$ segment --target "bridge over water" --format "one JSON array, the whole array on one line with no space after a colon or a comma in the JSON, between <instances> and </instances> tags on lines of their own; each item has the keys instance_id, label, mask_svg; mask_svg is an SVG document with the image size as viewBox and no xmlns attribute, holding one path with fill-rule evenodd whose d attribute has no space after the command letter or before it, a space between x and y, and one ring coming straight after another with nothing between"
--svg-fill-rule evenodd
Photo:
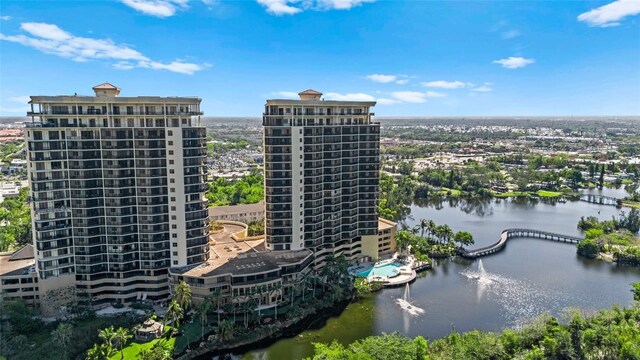
<instances>
[{"instance_id":1,"label":"bridge over water","mask_svg":"<svg viewBox=\"0 0 640 360\"><path fill-rule=\"evenodd\" d=\"M472 259L493 254L501 250L505 247L508 240L512 238L524 237L531 238L539 238L539 239L576 244L584 239L578 237L539 230L520 228L511 228L503 230L498 241L492 245L472 250L461 250L457 253L463 257Z\"/></svg>"},{"instance_id":2,"label":"bridge over water","mask_svg":"<svg viewBox=\"0 0 640 360\"><path fill-rule=\"evenodd\" d=\"M591 203L603 205L618 206L620 205L620 199L613 197L601 195L593 194L580 194L580 200Z\"/></svg>"}]
</instances>

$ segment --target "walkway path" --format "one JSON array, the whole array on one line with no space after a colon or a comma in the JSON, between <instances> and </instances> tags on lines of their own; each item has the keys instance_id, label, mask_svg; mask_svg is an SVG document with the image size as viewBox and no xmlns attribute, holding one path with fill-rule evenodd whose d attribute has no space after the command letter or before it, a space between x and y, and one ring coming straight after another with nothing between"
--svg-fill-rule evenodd
<instances>
[{"instance_id":1,"label":"walkway path","mask_svg":"<svg viewBox=\"0 0 640 360\"><path fill-rule=\"evenodd\" d=\"M618 206L620 205L620 199L613 197L601 195L593 194L580 194L580 200L586 202L603 205Z\"/></svg>"},{"instance_id":2,"label":"walkway path","mask_svg":"<svg viewBox=\"0 0 640 360\"><path fill-rule=\"evenodd\" d=\"M535 238L576 244L583 240L582 238L550 232L532 229L516 228L506 229L502 231L500 238L496 243L485 247L471 250L459 250L458 254L463 257L472 259L492 254L497 252L503 249L510 238L522 237Z\"/></svg>"}]
</instances>

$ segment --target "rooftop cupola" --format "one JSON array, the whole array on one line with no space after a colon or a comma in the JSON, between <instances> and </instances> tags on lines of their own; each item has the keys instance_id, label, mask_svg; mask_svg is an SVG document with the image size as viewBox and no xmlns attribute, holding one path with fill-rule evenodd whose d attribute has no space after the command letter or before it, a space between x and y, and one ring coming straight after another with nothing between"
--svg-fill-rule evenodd
<instances>
[{"instance_id":1,"label":"rooftop cupola","mask_svg":"<svg viewBox=\"0 0 640 360\"><path fill-rule=\"evenodd\" d=\"M305 101L308 100L320 100L322 95L324 95L320 92L316 91L312 89L308 89L299 93L298 94L301 100Z\"/></svg>"},{"instance_id":2,"label":"rooftop cupola","mask_svg":"<svg viewBox=\"0 0 640 360\"><path fill-rule=\"evenodd\" d=\"M103 97L105 96L110 97L114 97L118 96L121 90L121 89L109 83L105 82L105 83L95 86L92 88L94 91L96 96L99 97Z\"/></svg>"}]
</instances>

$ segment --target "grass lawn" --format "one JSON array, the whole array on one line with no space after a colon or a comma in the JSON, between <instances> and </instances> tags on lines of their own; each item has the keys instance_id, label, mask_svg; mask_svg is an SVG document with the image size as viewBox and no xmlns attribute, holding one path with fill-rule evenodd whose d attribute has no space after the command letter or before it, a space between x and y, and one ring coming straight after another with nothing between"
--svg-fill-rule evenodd
<instances>
[{"instance_id":1,"label":"grass lawn","mask_svg":"<svg viewBox=\"0 0 640 360\"><path fill-rule=\"evenodd\" d=\"M461 195L461 191L456 189L451 189L444 187L443 186L439 192L440 195L448 195L450 191L451 192L451 196L459 196Z\"/></svg>"},{"instance_id":2,"label":"grass lawn","mask_svg":"<svg viewBox=\"0 0 640 360\"><path fill-rule=\"evenodd\" d=\"M627 207L633 208L640 209L640 202L623 201L623 203L622 204Z\"/></svg>"},{"instance_id":3,"label":"grass lawn","mask_svg":"<svg viewBox=\"0 0 640 360\"><path fill-rule=\"evenodd\" d=\"M537 192L538 196L548 198L559 197L563 195L563 193L559 192L550 191L542 190L538 190Z\"/></svg>"},{"instance_id":4,"label":"grass lawn","mask_svg":"<svg viewBox=\"0 0 640 360\"><path fill-rule=\"evenodd\" d=\"M180 328L181 334L182 335L178 336L175 342L174 353L181 353L186 348L188 343L196 341L201 337L202 331L199 319L195 319L192 323L183 324ZM204 333L206 334L215 328L211 326L205 326Z\"/></svg>"},{"instance_id":5,"label":"grass lawn","mask_svg":"<svg viewBox=\"0 0 640 360\"><path fill-rule=\"evenodd\" d=\"M494 196L499 198L516 197L526 197L530 196L530 193L528 192L514 191L508 191L510 192L498 193L494 193Z\"/></svg>"},{"instance_id":6,"label":"grass lawn","mask_svg":"<svg viewBox=\"0 0 640 360\"><path fill-rule=\"evenodd\" d=\"M168 339L162 337L146 342L138 342L137 340L133 340L127 347L123 349L124 359L137 359L140 352L144 350L149 350L157 343L162 341L166 342L167 347L173 349L175 348L176 338L173 337ZM110 357L110 360L118 360L122 358L119 350L114 355ZM165 333L170 330L170 326L165 326Z\"/></svg>"}]
</instances>

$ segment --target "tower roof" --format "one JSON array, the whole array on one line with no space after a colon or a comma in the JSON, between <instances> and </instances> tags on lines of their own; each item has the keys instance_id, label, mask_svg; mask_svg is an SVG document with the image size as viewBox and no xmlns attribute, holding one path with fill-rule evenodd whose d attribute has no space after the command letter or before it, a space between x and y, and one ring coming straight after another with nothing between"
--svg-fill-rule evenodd
<instances>
[{"instance_id":1,"label":"tower roof","mask_svg":"<svg viewBox=\"0 0 640 360\"><path fill-rule=\"evenodd\" d=\"M91 89L98 90L119 90L121 89L117 87L112 84L111 84L107 82L95 86Z\"/></svg>"},{"instance_id":2,"label":"tower roof","mask_svg":"<svg viewBox=\"0 0 640 360\"><path fill-rule=\"evenodd\" d=\"M300 95L322 95L322 93L312 89L308 89L299 93L297 94Z\"/></svg>"}]
</instances>

